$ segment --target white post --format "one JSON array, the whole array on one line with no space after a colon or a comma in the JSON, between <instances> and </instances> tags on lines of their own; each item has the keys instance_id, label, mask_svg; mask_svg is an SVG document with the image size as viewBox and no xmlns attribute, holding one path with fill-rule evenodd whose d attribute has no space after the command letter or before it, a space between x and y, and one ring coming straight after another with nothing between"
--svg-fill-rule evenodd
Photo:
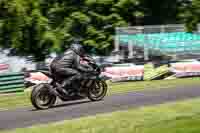
<instances>
[{"instance_id":1,"label":"white post","mask_svg":"<svg viewBox=\"0 0 200 133\"><path fill-rule=\"evenodd\" d=\"M114 43L115 47L115 51L118 52L120 49L120 40L118 34L116 34L115 37L115 42ZM116 54L116 58L118 61L120 57L119 54Z\"/></svg>"},{"instance_id":2,"label":"white post","mask_svg":"<svg viewBox=\"0 0 200 133\"><path fill-rule=\"evenodd\" d=\"M161 33L165 33L165 25L161 25Z\"/></svg>"},{"instance_id":3,"label":"white post","mask_svg":"<svg viewBox=\"0 0 200 133\"><path fill-rule=\"evenodd\" d=\"M119 51L119 39L118 35L115 35L115 43L114 41L115 45L115 51Z\"/></svg>"},{"instance_id":4,"label":"white post","mask_svg":"<svg viewBox=\"0 0 200 133\"><path fill-rule=\"evenodd\" d=\"M129 54L128 58L133 58L133 40L129 40L128 45Z\"/></svg>"},{"instance_id":5,"label":"white post","mask_svg":"<svg viewBox=\"0 0 200 133\"><path fill-rule=\"evenodd\" d=\"M196 32L200 33L200 24L198 24L197 27L198 31Z\"/></svg>"},{"instance_id":6,"label":"white post","mask_svg":"<svg viewBox=\"0 0 200 133\"><path fill-rule=\"evenodd\" d=\"M148 38L145 34L145 40L146 40L144 44L144 60L147 61L149 60L149 54L148 51L149 53L148 48L148 43L147 45L148 40L147 42Z\"/></svg>"}]
</instances>

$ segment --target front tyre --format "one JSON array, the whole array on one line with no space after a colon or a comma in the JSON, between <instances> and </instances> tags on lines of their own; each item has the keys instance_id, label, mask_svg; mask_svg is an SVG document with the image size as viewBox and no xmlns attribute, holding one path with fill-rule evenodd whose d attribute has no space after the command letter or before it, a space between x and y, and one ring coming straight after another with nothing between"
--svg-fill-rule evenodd
<instances>
[{"instance_id":1,"label":"front tyre","mask_svg":"<svg viewBox=\"0 0 200 133\"><path fill-rule=\"evenodd\" d=\"M56 96L50 93L49 90L50 85L42 83L40 84L39 84L35 86L34 87L34 88L31 93L31 102L33 106L37 109L47 109L51 107L55 104L56 100Z\"/></svg>"},{"instance_id":2,"label":"front tyre","mask_svg":"<svg viewBox=\"0 0 200 133\"><path fill-rule=\"evenodd\" d=\"M94 85L92 87L88 88L88 98L92 101L100 101L101 100L106 96L107 92L107 85L105 81L101 80L99 81L95 81Z\"/></svg>"}]
</instances>

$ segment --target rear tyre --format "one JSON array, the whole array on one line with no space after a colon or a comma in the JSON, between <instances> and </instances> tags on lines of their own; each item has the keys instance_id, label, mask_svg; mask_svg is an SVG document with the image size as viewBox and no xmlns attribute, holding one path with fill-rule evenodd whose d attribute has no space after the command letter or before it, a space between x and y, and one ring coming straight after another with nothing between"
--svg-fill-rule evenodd
<instances>
[{"instance_id":1,"label":"rear tyre","mask_svg":"<svg viewBox=\"0 0 200 133\"><path fill-rule=\"evenodd\" d=\"M33 106L37 109L47 109L51 107L55 104L56 100L56 96L51 93L50 94L49 87L51 87L50 85L43 83L40 84L36 85L32 91L31 96L31 102Z\"/></svg>"},{"instance_id":2,"label":"rear tyre","mask_svg":"<svg viewBox=\"0 0 200 133\"><path fill-rule=\"evenodd\" d=\"M101 100L106 96L107 92L107 85L105 81L101 80L100 81L96 81L93 86L94 87L90 87L88 90L88 98L92 101L100 101Z\"/></svg>"}]
</instances>

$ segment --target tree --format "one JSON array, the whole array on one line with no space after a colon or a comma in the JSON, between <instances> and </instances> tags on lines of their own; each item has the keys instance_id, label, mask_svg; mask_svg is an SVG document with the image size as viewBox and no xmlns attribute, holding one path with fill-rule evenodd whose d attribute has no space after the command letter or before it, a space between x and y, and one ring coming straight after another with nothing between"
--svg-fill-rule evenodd
<instances>
[{"instance_id":1,"label":"tree","mask_svg":"<svg viewBox=\"0 0 200 133\"><path fill-rule=\"evenodd\" d=\"M98 54L109 54L113 47L113 41L116 27L149 24L161 24L182 22L178 17L181 9L183 0L156 0L152 1L146 0L8 0L0 0L0 46L4 48L11 48L12 53L24 56L28 55L32 55L36 61L43 61L47 55L52 52L62 52L65 46L78 39L82 41L80 42L92 52L96 52ZM197 8L196 6L194 12L196 12ZM197 2L199 0L193 0Z\"/></svg>"},{"instance_id":2,"label":"tree","mask_svg":"<svg viewBox=\"0 0 200 133\"><path fill-rule=\"evenodd\" d=\"M51 30L51 27L49 26L49 22L48 18L43 15L41 11L40 6L41 6L38 0L14 0L6 1L8 0L4 0L0 2L0 26L1 24L0 31L0 45L4 48L11 48L12 53L19 55L25 56L28 55L32 55L36 61L43 61L48 54L53 51L59 50L60 48L60 41L62 38L58 35L62 33L59 32L58 34L57 30Z\"/></svg>"},{"instance_id":3,"label":"tree","mask_svg":"<svg viewBox=\"0 0 200 133\"><path fill-rule=\"evenodd\" d=\"M185 4L186 3L188 4L183 5L181 9L182 13L180 13L180 16L183 20L186 25L187 30L188 32L192 32L197 30L197 25L200 20L200 1L198 0L185 0Z\"/></svg>"}]
</instances>

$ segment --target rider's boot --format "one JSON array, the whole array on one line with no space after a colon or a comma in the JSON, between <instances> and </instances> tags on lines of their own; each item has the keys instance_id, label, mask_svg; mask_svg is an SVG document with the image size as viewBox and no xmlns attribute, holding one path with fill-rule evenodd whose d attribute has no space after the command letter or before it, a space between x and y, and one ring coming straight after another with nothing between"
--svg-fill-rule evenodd
<instances>
[{"instance_id":1,"label":"rider's boot","mask_svg":"<svg viewBox=\"0 0 200 133\"><path fill-rule=\"evenodd\" d=\"M73 94L73 86L71 86L71 81L67 80L65 81L63 81L62 86L62 87L66 93L68 93L69 96L72 96Z\"/></svg>"},{"instance_id":2,"label":"rider's boot","mask_svg":"<svg viewBox=\"0 0 200 133\"><path fill-rule=\"evenodd\" d=\"M68 95L69 94L62 85L61 85L57 83L56 85L58 90L59 91L63 93L65 94L63 95Z\"/></svg>"}]
</instances>

